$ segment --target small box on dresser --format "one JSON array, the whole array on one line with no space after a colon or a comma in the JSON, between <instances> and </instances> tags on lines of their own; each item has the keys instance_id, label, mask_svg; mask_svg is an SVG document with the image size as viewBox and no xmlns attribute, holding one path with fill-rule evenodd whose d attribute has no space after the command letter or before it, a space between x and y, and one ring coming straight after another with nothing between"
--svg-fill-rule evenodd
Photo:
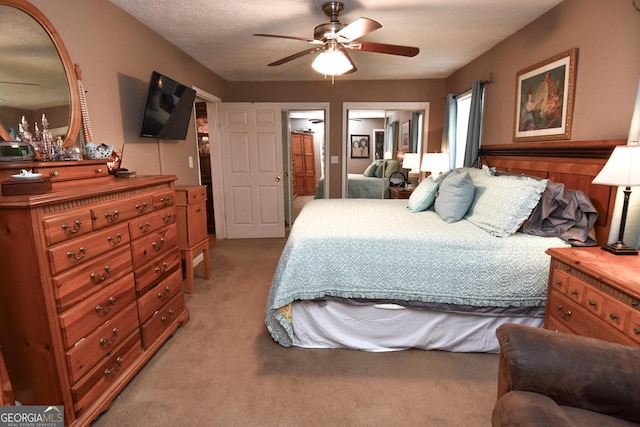
<instances>
[{"instance_id":1,"label":"small box on dresser","mask_svg":"<svg viewBox=\"0 0 640 427\"><path fill-rule=\"evenodd\" d=\"M595 338L617 343L640 347L640 258L636 256L616 256L597 247L581 248L553 248L546 251L551 257L547 302L545 316L545 328Z\"/></svg>"}]
</instances>

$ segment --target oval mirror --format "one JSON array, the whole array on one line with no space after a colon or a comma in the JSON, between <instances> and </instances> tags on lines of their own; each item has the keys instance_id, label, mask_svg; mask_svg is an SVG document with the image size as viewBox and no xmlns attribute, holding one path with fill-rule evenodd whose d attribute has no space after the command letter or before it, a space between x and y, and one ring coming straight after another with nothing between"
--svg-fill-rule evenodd
<instances>
[{"instance_id":1,"label":"oval mirror","mask_svg":"<svg viewBox=\"0 0 640 427\"><path fill-rule=\"evenodd\" d=\"M55 137L61 136L67 148L75 144L80 126L81 116L77 80L71 59L59 35L50 22L34 5L22 0L0 0L0 56L2 63L0 70L0 139L9 140L17 139L19 124L23 116L29 125L29 130L33 133L35 122L41 128L42 115L45 114L49 123L49 129Z\"/></svg>"}]
</instances>

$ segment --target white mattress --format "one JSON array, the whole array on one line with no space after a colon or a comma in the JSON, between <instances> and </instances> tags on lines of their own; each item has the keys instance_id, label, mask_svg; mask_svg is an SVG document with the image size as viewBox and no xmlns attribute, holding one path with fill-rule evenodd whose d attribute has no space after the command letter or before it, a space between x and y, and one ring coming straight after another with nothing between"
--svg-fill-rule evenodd
<instances>
[{"instance_id":1,"label":"white mattress","mask_svg":"<svg viewBox=\"0 0 640 427\"><path fill-rule=\"evenodd\" d=\"M543 317L492 316L407 308L395 304L353 305L331 300L321 304L309 300L292 303L292 311L293 345L306 348L347 348L374 352L395 351L413 348L428 350L442 350L456 352L482 352L495 353L499 352L499 346L495 334L496 328L504 323L516 323L538 327L543 327Z\"/></svg>"}]
</instances>

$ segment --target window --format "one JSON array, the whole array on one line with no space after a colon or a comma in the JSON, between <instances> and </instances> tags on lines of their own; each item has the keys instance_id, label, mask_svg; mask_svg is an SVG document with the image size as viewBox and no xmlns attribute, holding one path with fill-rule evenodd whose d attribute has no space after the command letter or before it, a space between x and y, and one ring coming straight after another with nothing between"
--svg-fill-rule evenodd
<instances>
[{"instance_id":1,"label":"window","mask_svg":"<svg viewBox=\"0 0 640 427\"><path fill-rule=\"evenodd\" d=\"M462 167L464 162L470 111L471 99L472 92L470 90L457 96L456 99L457 106L456 129L455 160L454 164L455 168Z\"/></svg>"}]
</instances>

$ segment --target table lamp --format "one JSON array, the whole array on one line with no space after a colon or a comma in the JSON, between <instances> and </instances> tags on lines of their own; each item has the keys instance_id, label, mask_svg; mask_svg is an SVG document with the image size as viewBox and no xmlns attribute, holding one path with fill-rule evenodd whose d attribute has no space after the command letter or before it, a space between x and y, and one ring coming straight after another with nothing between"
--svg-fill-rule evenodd
<instances>
[{"instance_id":1,"label":"table lamp","mask_svg":"<svg viewBox=\"0 0 640 427\"><path fill-rule=\"evenodd\" d=\"M449 153L425 153L423 156L420 170L423 172L430 172L432 177L434 178L450 169L449 157Z\"/></svg>"},{"instance_id":2,"label":"table lamp","mask_svg":"<svg viewBox=\"0 0 640 427\"><path fill-rule=\"evenodd\" d=\"M418 181L420 164L420 155L417 153L405 153L403 160L402 167L405 169L409 169L408 178L411 185L415 187Z\"/></svg>"}]
</instances>

